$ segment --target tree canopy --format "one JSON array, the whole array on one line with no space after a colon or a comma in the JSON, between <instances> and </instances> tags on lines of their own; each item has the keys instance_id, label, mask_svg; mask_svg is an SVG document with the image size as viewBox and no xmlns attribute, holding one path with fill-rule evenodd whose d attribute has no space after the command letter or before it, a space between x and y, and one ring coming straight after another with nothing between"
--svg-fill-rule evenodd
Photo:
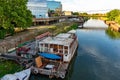
<instances>
[{"instance_id":1,"label":"tree canopy","mask_svg":"<svg viewBox=\"0 0 120 80\"><path fill-rule=\"evenodd\" d=\"M13 33L15 27L19 27L24 29L30 26L31 26L32 20L32 15L30 11L28 10L26 4L27 6L27 1L29 0L0 0L0 30L4 29L4 30L8 31L8 32L12 30Z\"/></svg>"},{"instance_id":2,"label":"tree canopy","mask_svg":"<svg viewBox=\"0 0 120 80\"><path fill-rule=\"evenodd\" d=\"M118 23L119 25L120 23L120 10L118 9L113 9L115 10L111 10L111 11L107 13L107 16L108 20L112 20Z\"/></svg>"},{"instance_id":3,"label":"tree canopy","mask_svg":"<svg viewBox=\"0 0 120 80\"><path fill-rule=\"evenodd\" d=\"M72 12L73 15L79 15L79 12Z\"/></svg>"},{"instance_id":4,"label":"tree canopy","mask_svg":"<svg viewBox=\"0 0 120 80\"><path fill-rule=\"evenodd\" d=\"M113 9L115 10L111 10L111 11L107 13L107 18L110 20L115 20L117 16L118 17L120 14L120 10L118 9Z\"/></svg>"},{"instance_id":5,"label":"tree canopy","mask_svg":"<svg viewBox=\"0 0 120 80\"><path fill-rule=\"evenodd\" d=\"M115 20L116 22L120 24L120 15L116 17Z\"/></svg>"}]
</instances>

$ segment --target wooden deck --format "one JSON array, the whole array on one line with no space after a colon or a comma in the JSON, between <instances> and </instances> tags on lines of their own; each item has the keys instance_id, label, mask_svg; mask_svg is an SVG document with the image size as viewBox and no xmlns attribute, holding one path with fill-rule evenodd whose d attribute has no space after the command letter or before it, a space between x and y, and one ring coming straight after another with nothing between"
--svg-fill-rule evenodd
<instances>
[{"instance_id":1,"label":"wooden deck","mask_svg":"<svg viewBox=\"0 0 120 80\"><path fill-rule=\"evenodd\" d=\"M53 77L60 78L64 79L62 78L65 78L66 73L69 65L69 63L63 63L59 64L59 65L57 69L47 69L34 67L32 65L32 71L34 74L38 74L39 73L43 75L47 75L52 78Z\"/></svg>"},{"instance_id":2,"label":"wooden deck","mask_svg":"<svg viewBox=\"0 0 120 80\"><path fill-rule=\"evenodd\" d=\"M61 63L57 71L57 72L56 76L61 78L65 78L66 73L69 65L69 63Z\"/></svg>"}]
</instances>

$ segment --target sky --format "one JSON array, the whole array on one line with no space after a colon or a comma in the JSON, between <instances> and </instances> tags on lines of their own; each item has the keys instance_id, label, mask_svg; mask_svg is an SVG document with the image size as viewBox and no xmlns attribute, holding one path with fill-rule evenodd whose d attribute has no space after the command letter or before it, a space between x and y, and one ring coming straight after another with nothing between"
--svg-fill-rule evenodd
<instances>
[{"instance_id":1,"label":"sky","mask_svg":"<svg viewBox=\"0 0 120 80\"><path fill-rule=\"evenodd\" d=\"M96 13L104 13L109 11L113 9L120 9L120 0L54 0L57 1L61 1L62 2L63 10L66 11L73 11L76 12L74 11L81 12Z\"/></svg>"}]
</instances>

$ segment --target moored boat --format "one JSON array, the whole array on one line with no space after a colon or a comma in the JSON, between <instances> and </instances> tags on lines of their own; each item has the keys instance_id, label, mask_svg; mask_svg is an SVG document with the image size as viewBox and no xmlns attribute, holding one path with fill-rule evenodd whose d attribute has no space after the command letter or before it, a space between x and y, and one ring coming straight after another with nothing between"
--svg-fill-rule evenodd
<instances>
[{"instance_id":1,"label":"moored boat","mask_svg":"<svg viewBox=\"0 0 120 80\"><path fill-rule=\"evenodd\" d=\"M18 72L14 74L8 74L2 77L0 80L29 80L29 79L31 72L31 68L24 70L20 72Z\"/></svg>"},{"instance_id":2,"label":"moored boat","mask_svg":"<svg viewBox=\"0 0 120 80\"><path fill-rule=\"evenodd\" d=\"M58 36L53 37L49 36L39 42L38 43L39 51L38 55L40 55L35 59L36 65L32 67L32 72L36 74L39 73L44 75L48 75L51 79L51 77L56 77L65 78L66 73L71 60L72 60L73 57L77 48L78 44L77 38L75 34L75 31L70 31L67 33L63 33L56 35Z\"/></svg>"}]
</instances>

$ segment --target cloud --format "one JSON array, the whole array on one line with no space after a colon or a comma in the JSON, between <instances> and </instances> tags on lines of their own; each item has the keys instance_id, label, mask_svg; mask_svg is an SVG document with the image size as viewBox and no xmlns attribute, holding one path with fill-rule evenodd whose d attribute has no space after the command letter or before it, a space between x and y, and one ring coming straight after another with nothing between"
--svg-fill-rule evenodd
<instances>
[{"instance_id":1,"label":"cloud","mask_svg":"<svg viewBox=\"0 0 120 80\"><path fill-rule=\"evenodd\" d=\"M120 0L70 0L72 1L68 0L55 0L57 1L61 1L63 6L63 10L78 11L84 11L97 10L101 10L112 9L116 9L114 8L120 9L119 2L120 4Z\"/></svg>"}]
</instances>

